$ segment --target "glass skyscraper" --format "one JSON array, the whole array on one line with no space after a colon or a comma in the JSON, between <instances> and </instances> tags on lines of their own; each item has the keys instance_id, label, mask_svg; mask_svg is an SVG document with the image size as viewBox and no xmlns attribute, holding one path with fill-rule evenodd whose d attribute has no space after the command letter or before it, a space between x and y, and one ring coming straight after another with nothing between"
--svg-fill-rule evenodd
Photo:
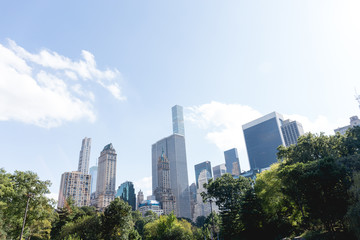
<instances>
[{"instance_id":1,"label":"glass skyscraper","mask_svg":"<svg viewBox=\"0 0 360 240\"><path fill-rule=\"evenodd\" d=\"M127 202L132 208L133 211L137 210L136 209L136 198L134 186L132 182L128 181L127 181L123 183L118 187L115 197L119 197L123 200Z\"/></svg>"},{"instance_id":2,"label":"glass skyscraper","mask_svg":"<svg viewBox=\"0 0 360 240\"><path fill-rule=\"evenodd\" d=\"M218 177L220 177L226 173L226 168L225 164L222 164L218 165L214 167L213 168L213 175L215 181Z\"/></svg>"},{"instance_id":3,"label":"glass skyscraper","mask_svg":"<svg viewBox=\"0 0 360 240\"><path fill-rule=\"evenodd\" d=\"M185 135L184 124L183 111L183 107L178 105L176 105L172 107L172 115L173 133L175 134L179 134L184 136Z\"/></svg>"},{"instance_id":4,"label":"glass skyscraper","mask_svg":"<svg viewBox=\"0 0 360 240\"><path fill-rule=\"evenodd\" d=\"M90 193L94 193L96 191L96 187L97 173L98 167L96 166L94 166L90 168L91 182L91 189Z\"/></svg>"},{"instance_id":5,"label":"glass skyscraper","mask_svg":"<svg viewBox=\"0 0 360 240\"><path fill-rule=\"evenodd\" d=\"M156 189L159 185L158 180L158 167L157 165L159 157L164 153L168 157L170 168L170 186L176 199L177 216L180 217L191 218L190 205L190 200L188 179L187 164L185 141L182 111L182 107L177 105L172 108L173 126L174 134L160 140L152 145L152 189L154 194Z\"/></svg>"},{"instance_id":6,"label":"glass skyscraper","mask_svg":"<svg viewBox=\"0 0 360 240\"><path fill-rule=\"evenodd\" d=\"M225 151L224 153L226 168L226 172L231 174L234 176L239 176L241 172L239 160L238 153L236 148L235 148Z\"/></svg>"},{"instance_id":7,"label":"glass skyscraper","mask_svg":"<svg viewBox=\"0 0 360 240\"><path fill-rule=\"evenodd\" d=\"M210 161L206 161L195 165L194 168L195 168L195 172L196 184L197 188L199 188L199 183L198 181L200 173L204 170L206 170L208 173L209 178L212 178L211 164Z\"/></svg>"},{"instance_id":8,"label":"glass skyscraper","mask_svg":"<svg viewBox=\"0 0 360 240\"><path fill-rule=\"evenodd\" d=\"M245 140L248 157L251 169L259 169L260 171L265 168L267 168L273 163L277 162L277 147L281 145L285 145L284 139L281 131L281 127L283 119L282 115L276 112L273 112L262 117L248 123L242 126Z\"/></svg>"}]
</instances>

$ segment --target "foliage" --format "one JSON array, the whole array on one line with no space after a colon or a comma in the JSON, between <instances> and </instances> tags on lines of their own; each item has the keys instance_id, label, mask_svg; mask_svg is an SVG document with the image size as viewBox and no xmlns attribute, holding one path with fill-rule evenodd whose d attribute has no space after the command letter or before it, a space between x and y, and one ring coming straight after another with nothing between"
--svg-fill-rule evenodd
<instances>
[{"instance_id":1,"label":"foliage","mask_svg":"<svg viewBox=\"0 0 360 240\"><path fill-rule=\"evenodd\" d=\"M115 198L115 200L111 202L107 208L105 209L104 213L101 217L101 222L102 230L101 234L103 239L107 240L124 239L124 240L129 238L129 235L133 226L132 218L131 213L131 206L119 198Z\"/></svg>"},{"instance_id":2,"label":"foliage","mask_svg":"<svg viewBox=\"0 0 360 240\"><path fill-rule=\"evenodd\" d=\"M17 238L20 236L26 205L29 198L29 203L25 227L23 236L26 238L33 236L40 239L50 239L51 222L54 216L53 213L52 201L45 196L49 192L48 188L50 185L50 181L41 181L35 173L29 171L25 172L20 171L16 171L12 174L7 173L1 168L0 175L0 236L12 239Z\"/></svg>"},{"instance_id":3,"label":"foliage","mask_svg":"<svg viewBox=\"0 0 360 240\"><path fill-rule=\"evenodd\" d=\"M241 220L241 216L242 202L247 191L252 190L251 180L241 176L237 179L233 178L230 174L225 174L214 181L211 178L208 183L203 185L207 188L207 193L203 192L202 195L204 201L211 199L214 199L216 203L219 208L222 221L222 231L224 239L235 239L239 237L244 228L243 222Z\"/></svg>"},{"instance_id":4,"label":"foliage","mask_svg":"<svg viewBox=\"0 0 360 240\"><path fill-rule=\"evenodd\" d=\"M187 221L183 219L179 221L172 212L170 215L166 215L160 216L160 218L156 220L145 225L145 239L154 240L165 240L169 239L176 240L189 240L194 239L191 224Z\"/></svg>"},{"instance_id":5,"label":"foliage","mask_svg":"<svg viewBox=\"0 0 360 240\"><path fill-rule=\"evenodd\" d=\"M360 227L359 229L360 223L360 172L355 172L353 178L353 183L349 190L349 192L352 198L352 204L349 208L346 215L346 222L348 227L351 232L353 232L357 239L360 239Z\"/></svg>"}]
</instances>

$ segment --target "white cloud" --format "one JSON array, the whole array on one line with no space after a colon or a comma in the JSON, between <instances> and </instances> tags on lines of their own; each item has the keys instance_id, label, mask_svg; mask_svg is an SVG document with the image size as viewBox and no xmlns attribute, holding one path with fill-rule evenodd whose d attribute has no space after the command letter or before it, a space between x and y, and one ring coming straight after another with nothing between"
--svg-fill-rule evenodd
<instances>
[{"instance_id":1,"label":"white cloud","mask_svg":"<svg viewBox=\"0 0 360 240\"><path fill-rule=\"evenodd\" d=\"M226 104L214 101L211 102L211 103L190 107L185 110L189 113L185 115L185 120L191 122L208 131L206 138L210 141L214 143L217 147L223 151L232 148L236 147L240 149L245 149L242 130L242 125L261 116L260 112L257 111L246 105L234 104Z\"/></svg>"},{"instance_id":2,"label":"white cloud","mask_svg":"<svg viewBox=\"0 0 360 240\"><path fill-rule=\"evenodd\" d=\"M222 151L224 151L235 147L239 150L239 154L245 159L246 154L246 149L243 135L242 126L243 125L268 113L263 114L256 110L248 106L239 104L228 104L212 101L211 103L185 108L185 120L200 127L206 131L206 139L217 146ZM332 123L324 116L319 115L316 119L312 120L304 116L292 114L294 115L284 115L285 119L297 120L302 124L305 132L309 132L317 133L324 132L327 134L334 134L333 129L338 127L336 124ZM245 167L242 167L243 170L247 169L247 161L240 159Z\"/></svg>"},{"instance_id":3,"label":"white cloud","mask_svg":"<svg viewBox=\"0 0 360 240\"><path fill-rule=\"evenodd\" d=\"M126 100L126 97L122 95L121 89L117 81L121 78L119 71L106 69L105 71L99 70L96 66L95 57L90 52L82 51L83 60L75 61L48 50L42 50L36 54L32 54L16 44L13 40L9 40L9 48L0 44L0 120L5 121L14 120L47 128L56 127L68 121L75 121L81 119L86 119L92 122L96 119L92 103L95 99L94 94L89 90L83 88L82 81L90 81L95 84L98 84L108 91L118 100Z\"/></svg>"},{"instance_id":4,"label":"white cloud","mask_svg":"<svg viewBox=\"0 0 360 240\"><path fill-rule=\"evenodd\" d=\"M134 182L134 186L137 194L139 190L143 190L142 191L144 194L144 199L146 199L146 197L152 195L152 178L151 176L149 177L145 177Z\"/></svg>"}]
</instances>

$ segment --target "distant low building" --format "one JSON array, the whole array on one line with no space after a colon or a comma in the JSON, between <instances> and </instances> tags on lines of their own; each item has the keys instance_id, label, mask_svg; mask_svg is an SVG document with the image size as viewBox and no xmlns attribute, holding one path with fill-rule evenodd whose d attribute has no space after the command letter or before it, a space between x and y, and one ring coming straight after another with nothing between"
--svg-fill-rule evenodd
<instances>
[{"instance_id":1,"label":"distant low building","mask_svg":"<svg viewBox=\"0 0 360 240\"><path fill-rule=\"evenodd\" d=\"M163 210L161 209L160 204L158 201L154 200L145 200L141 202L138 209L142 214L143 216L147 213L145 212L151 211L155 213L159 216L163 214Z\"/></svg>"},{"instance_id":2,"label":"distant low building","mask_svg":"<svg viewBox=\"0 0 360 240\"><path fill-rule=\"evenodd\" d=\"M353 116L351 117L350 118L350 125L349 125L335 129L334 132L337 133L341 133L339 134L344 135L348 129L349 129L356 126L360 126L360 118L359 120L358 116Z\"/></svg>"}]
</instances>

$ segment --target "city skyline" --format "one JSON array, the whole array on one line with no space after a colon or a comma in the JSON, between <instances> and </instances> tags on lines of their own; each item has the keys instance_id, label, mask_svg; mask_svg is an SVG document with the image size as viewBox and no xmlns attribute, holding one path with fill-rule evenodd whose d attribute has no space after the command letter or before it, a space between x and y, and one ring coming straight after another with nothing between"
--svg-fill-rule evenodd
<instances>
[{"instance_id":1,"label":"city skyline","mask_svg":"<svg viewBox=\"0 0 360 240\"><path fill-rule=\"evenodd\" d=\"M151 194L151 144L167 136L173 131L170 110L176 104L183 106L186 141L188 184L195 182L194 164L210 160L212 167L224 163L223 152L237 147L242 172L249 169L242 125L273 111L281 112L285 119L296 120L302 124L305 132L333 134L335 129L349 125L349 118L360 114L359 105L354 96L355 89L360 90L360 58L360 31L358 27L360 3L356 1L270 1L261 0L256 2L238 1L184 1L166 2L156 0L150 3L126 2L101 3L97 2L27 2L20 4L10 1L0 3L0 128L1 167L9 172L30 170L37 173L40 179L52 181L50 196L57 201L62 173L78 169L79 143L85 137L91 138L91 151L89 167L95 166L99 155L105 144L112 142L119 159L116 172L116 182L132 181L137 192L141 189L145 196Z\"/></svg>"}]
</instances>

